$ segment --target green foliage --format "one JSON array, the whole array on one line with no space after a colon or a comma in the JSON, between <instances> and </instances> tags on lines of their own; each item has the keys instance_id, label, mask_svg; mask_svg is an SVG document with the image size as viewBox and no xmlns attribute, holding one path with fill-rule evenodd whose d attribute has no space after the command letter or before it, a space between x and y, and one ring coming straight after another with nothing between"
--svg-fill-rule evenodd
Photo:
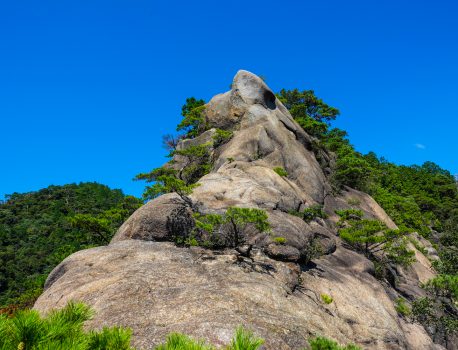
<instances>
[{"instance_id":1,"label":"green foliage","mask_svg":"<svg viewBox=\"0 0 458 350\"><path fill-rule=\"evenodd\" d=\"M313 205L309 207L304 209L302 213L303 220L306 222L309 222L317 218L321 218L323 219L327 218L327 216L323 209L323 205Z\"/></svg>"},{"instance_id":2,"label":"green foliage","mask_svg":"<svg viewBox=\"0 0 458 350\"><path fill-rule=\"evenodd\" d=\"M458 247L454 245L450 246L442 246L439 252L441 260L432 262L434 267L435 267L437 271L443 274L458 275Z\"/></svg>"},{"instance_id":3,"label":"green foliage","mask_svg":"<svg viewBox=\"0 0 458 350\"><path fill-rule=\"evenodd\" d=\"M216 350L216 347L207 344L203 341L198 341L179 333L172 333L167 338L166 343L155 347L154 350ZM236 330L235 334L229 345L224 349L229 350L257 350L264 342L264 340L255 336L251 331L245 329L240 325Z\"/></svg>"},{"instance_id":4,"label":"green foliage","mask_svg":"<svg viewBox=\"0 0 458 350\"><path fill-rule=\"evenodd\" d=\"M433 300L428 297L424 297L416 300L412 303L412 314L415 320L423 324L427 324L431 323L432 319L434 318L433 313L434 315L434 304Z\"/></svg>"},{"instance_id":5,"label":"green foliage","mask_svg":"<svg viewBox=\"0 0 458 350\"><path fill-rule=\"evenodd\" d=\"M247 330L240 326L239 326L236 331L235 335L230 344L227 348L227 350L255 350L259 349L264 342L264 340L260 338L255 337L252 331Z\"/></svg>"},{"instance_id":6,"label":"green foliage","mask_svg":"<svg viewBox=\"0 0 458 350\"><path fill-rule=\"evenodd\" d=\"M186 185L194 184L203 176L209 173L211 169L212 165L210 160L210 156L209 147L211 147L211 143L206 143L202 144L196 145L191 145L183 149L177 150L171 153L174 157L176 155L181 157L184 161L182 166L182 170L175 176L184 181Z\"/></svg>"},{"instance_id":7,"label":"green foliage","mask_svg":"<svg viewBox=\"0 0 458 350\"><path fill-rule=\"evenodd\" d=\"M327 304L331 304L333 302L333 298L330 296L326 294L321 294L321 298L324 303Z\"/></svg>"},{"instance_id":8,"label":"green foliage","mask_svg":"<svg viewBox=\"0 0 458 350\"><path fill-rule=\"evenodd\" d=\"M306 208L302 211L295 211L293 210L289 211L289 214L300 217L306 222L309 222L317 218L323 218L323 219L327 218L327 216L323 209L323 205L313 205L307 208Z\"/></svg>"},{"instance_id":9,"label":"green foliage","mask_svg":"<svg viewBox=\"0 0 458 350\"><path fill-rule=\"evenodd\" d=\"M452 304L441 300L434 296L432 297L434 298L428 297L419 298L412 303L412 313L414 320L420 323L432 332L433 336L437 335L441 336L445 336L446 340L450 336L453 338L458 333L458 321L456 307Z\"/></svg>"},{"instance_id":10,"label":"green foliage","mask_svg":"<svg viewBox=\"0 0 458 350\"><path fill-rule=\"evenodd\" d=\"M324 103L322 99L319 98L315 95L313 90L309 90L299 91L298 89L290 90L282 89L277 97L286 107L294 118L309 118L321 122L328 122L335 119L340 114L339 110Z\"/></svg>"},{"instance_id":11,"label":"green foliage","mask_svg":"<svg viewBox=\"0 0 458 350\"><path fill-rule=\"evenodd\" d=\"M204 112L205 108L205 101L201 99L198 100L193 97L186 99L186 104L182 108L182 113L183 119L177 127L177 131L184 131L187 138L193 138L197 136L201 133L206 129Z\"/></svg>"},{"instance_id":12,"label":"green foliage","mask_svg":"<svg viewBox=\"0 0 458 350\"><path fill-rule=\"evenodd\" d=\"M458 275L446 275L442 274L435 277L427 282L424 286L424 288L432 292L437 296L449 298L454 300L458 300Z\"/></svg>"},{"instance_id":13,"label":"green foliage","mask_svg":"<svg viewBox=\"0 0 458 350\"><path fill-rule=\"evenodd\" d=\"M428 256L428 252L427 249L415 238L413 237L409 239L409 242L413 244L417 250L421 252L423 255L427 257Z\"/></svg>"},{"instance_id":14,"label":"green foliage","mask_svg":"<svg viewBox=\"0 0 458 350\"><path fill-rule=\"evenodd\" d=\"M273 240L275 243L280 244L284 244L286 243L286 239L285 237L277 236L278 237L274 237Z\"/></svg>"},{"instance_id":15,"label":"green foliage","mask_svg":"<svg viewBox=\"0 0 458 350\"><path fill-rule=\"evenodd\" d=\"M214 148L216 148L223 144L228 142L232 137L234 132L220 129L216 129L215 135L213 137L213 144Z\"/></svg>"},{"instance_id":16,"label":"green foliage","mask_svg":"<svg viewBox=\"0 0 458 350\"><path fill-rule=\"evenodd\" d=\"M374 154L370 154L365 157L371 162L372 171L370 193L398 225L404 225L415 230L424 236L428 236L432 228L439 231L453 232L458 225L458 192L453 176L433 163L427 162L420 166L399 166L376 158Z\"/></svg>"},{"instance_id":17,"label":"green foliage","mask_svg":"<svg viewBox=\"0 0 458 350\"><path fill-rule=\"evenodd\" d=\"M109 350L114 349L127 350L134 349L130 347L130 341L132 333L130 329L126 329L119 327L107 328L109 327L103 327L102 331L98 332L92 330L89 335L88 349L93 350Z\"/></svg>"},{"instance_id":18,"label":"green foliage","mask_svg":"<svg viewBox=\"0 0 458 350\"><path fill-rule=\"evenodd\" d=\"M336 152L337 158L335 167L332 178L332 181L335 187L340 188L347 186L364 191L367 187L367 184L370 174L369 164L357 153L350 147L343 147Z\"/></svg>"},{"instance_id":19,"label":"green foliage","mask_svg":"<svg viewBox=\"0 0 458 350\"><path fill-rule=\"evenodd\" d=\"M322 337L317 337L309 341L310 347L311 350L360 350L362 349L352 344L350 344L346 346L341 346L336 342L332 340Z\"/></svg>"},{"instance_id":20,"label":"green foliage","mask_svg":"<svg viewBox=\"0 0 458 350\"><path fill-rule=\"evenodd\" d=\"M288 175L287 171L284 168L280 167L275 167L273 170L280 176L285 177L289 176Z\"/></svg>"},{"instance_id":21,"label":"green foliage","mask_svg":"<svg viewBox=\"0 0 458 350\"><path fill-rule=\"evenodd\" d=\"M397 312L401 315L406 317L411 315L412 311L408 304L406 302L404 298L397 298L395 302L395 308Z\"/></svg>"},{"instance_id":22,"label":"green foliage","mask_svg":"<svg viewBox=\"0 0 458 350\"><path fill-rule=\"evenodd\" d=\"M327 133L329 128L328 124L324 122L318 121L312 118L308 117L304 117L298 116L300 117L295 117L296 122L310 135L317 137L321 137Z\"/></svg>"},{"instance_id":23,"label":"green foliage","mask_svg":"<svg viewBox=\"0 0 458 350\"><path fill-rule=\"evenodd\" d=\"M423 216L419 207L413 196L403 196L391 193L385 189L381 188L374 189L372 194L374 198L385 210L390 217L395 221L397 225L402 225L413 228L421 234L427 236L430 231L428 224L429 220L424 216Z\"/></svg>"},{"instance_id":24,"label":"green foliage","mask_svg":"<svg viewBox=\"0 0 458 350\"><path fill-rule=\"evenodd\" d=\"M249 224L253 224L260 233L270 230L270 225L268 222L268 218L267 213L263 210L255 208L247 208L229 207L225 214L225 219L233 225L238 231L242 231Z\"/></svg>"},{"instance_id":25,"label":"green foliage","mask_svg":"<svg viewBox=\"0 0 458 350\"><path fill-rule=\"evenodd\" d=\"M346 209L342 210L336 210L335 213L342 218L340 219L344 221L347 220L358 220L362 219L363 215L363 214L362 210L356 209Z\"/></svg>"},{"instance_id":26,"label":"green foliage","mask_svg":"<svg viewBox=\"0 0 458 350\"><path fill-rule=\"evenodd\" d=\"M6 201L0 204L0 308L11 305L11 310L31 306L41 293L44 282L48 273L67 256L77 251L102 244L110 240L120 225L142 204L141 200L131 196L126 196L119 190L112 190L106 186L95 183L82 183L60 186L51 186L40 191L21 194L17 193L7 196Z\"/></svg>"},{"instance_id":27,"label":"green foliage","mask_svg":"<svg viewBox=\"0 0 458 350\"><path fill-rule=\"evenodd\" d=\"M341 217L340 226L344 227L339 230L339 236L347 243L357 250L362 252L369 258L376 260L378 259L376 252L383 252L385 257L389 262L406 266L415 261L415 252L408 249L406 236L411 232L407 228L396 229L388 229L386 225L380 221L376 220L362 219L362 212L354 209L335 211Z\"/></svg>"},{"instance_id":28,"label":"green foliage","mask_svg":"<svg viewBox=\"0 0 458 350\"><path fill-rule=\"evenodd\" d=\"M131 331L127 329L117 328L105 328L100 332L93 331L89 332L85 332L83 328L83 323L91 318L93 313L88 307L83 304L70 302L61 310L51 312L46 318L41 318L37 311L31 310L27 310L19 311L15 316L10 318L5 316L0 317L0 348L3 350L15 350L19 349L30 350L60 349L77 350L131 350L130 343Z\"/></svg>"},{"instance_id":29,"label":"green foliage","mask_svg":"<svg viewBox=\"0 0 458 350\"><path fill-rule=\"evenodd\" d=\"M177 193L187 204L192 205L188 197L197 186L196 182L211 170L209 148L211 144L207 143L198 145L191 145L183 149L173 151L170 156L180 156L183 160L182 168L179 172L168 165L154 169L148 173L141 173L135 176L134 180L142 180L154 184L146 186L142 197L146 200L153 199L165 193Z\"/></svg>"},{"instance_id":30,"label":"green foliage","mask_svg":"<svg viewBox=\"0 0 458 350\"><path fill-rule=\"evenodd\" d=\"M323 248L321 244L320 243L320 238L318 237L314 237L311 241L306 253L303 259L305 263L306 262L309 262L314 259L318 258L323 255Z\"/></svg>"},{"instance_id":31,"label":"green foliage","mask_svg":"<svg viewBox=\"0 0 458 350\"><path fill-rule=\"evenodd\" d=\"M229 207L223 215L194 213L195 225L195 235L202 244L215 247L222 246L231 246L235 247L244 242L244 231L248 225L252 225L261 233L270 230L267 213L263 210L255 208L247 208Z\"/></svg>"},{"instance_id":32,"label":"green foliage","mask_svg":"<svg viewBox=\"0 0 458 350\"><path fill-rule=\"evenodd\" d=\"M183 334L177 333L171 333L167 338L166 343L158 346L153 349L156 350L215 350L214 346L207 345L202 341L197 341Z\"/></svg>"},{"instance_id":33,"label":"green foliage","mask_svg":"<svg viewBox=\"0 0 458 350\"><path fill-rule=\"evenodd\" d=\"M458 247L458 188L456 180L450 173L431 162L426 162L420 166L401 166L388 162L382 158L378 158L373 152L363 155L356 151L349 141L345 131L337 128L329 129L329 122L334 119L340 114L338 110L326 104L309 90L302 91L295 90L282 90L277 96L290 111L295 120L301 125L306 132L316 137L312 145L316 156L322 166L331 169L330 179L335 190L339 191L346 186L365 191L371 194L398 226L408 227L427 237L433 229L442 233L440 254L444 263L441 268L453 271L453 266L458 266L453 260L456 255L452 247ZM335 161L328 161L329 157Z\"/></svg>"},{"instance_id":34,"label":"green foliage","mask_svg":"<svg viewBox=\"0 0 458 350\"><path fill-rule=\"evenodd\" d=\"M156 178L154 184L150 186L146 186L142 197L146 200L153 199L163 194L170 193L177 193L182 199L186 200L187 196L191 194L194 188L198 187L198 184L193 184L187 185L183 180L179 179L174 176L166 175L161 175Z\"/></svg>"},{"instance_id":35,"label":"green foliage","mask_svg":"<svg viewBox=\"0 0 458 350\"><path fill-rule=\"evenodd\" d=\"M112 230L112 223L109 219L99 216L94 216L90 214L77 214L74 216L69 218L69 222L73 225L72 226L83 231L88 232L97 236L101 242L101 244L108 244L110 240L109 237L110 233Z\"/></svg>"}]
</instances>

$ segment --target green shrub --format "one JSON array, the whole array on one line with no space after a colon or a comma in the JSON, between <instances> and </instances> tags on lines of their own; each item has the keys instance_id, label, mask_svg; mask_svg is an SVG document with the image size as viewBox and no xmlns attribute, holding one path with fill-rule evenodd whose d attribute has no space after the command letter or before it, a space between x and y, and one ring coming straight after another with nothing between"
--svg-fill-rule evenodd
<instances>
[{"instance_id":1,"label":"green shrub","mask_svg":"<svg viewBox=\"0 0 458 350\"><path fill-rule=\"evenodd\" d=\"M304 209L303 211L291 210L288 213L291 215L297 216L301 218L306 222L309 222L317 218L323 218L323 219L327 218L327 216L323 209L323 205L313 205L309 207Z\"/></svg>"},{"instance_id":2,"label":"green shrub","mask_svg":"<svg viewBox=\"0 0 458 350\"><path fill-rule=\"evenodd\" d=\"M126 329L119 327L107 328L109 327L105 327L99 332L91 331L89 337L88 345L88 349L93 350L97 350L126 349L126 350L130 349L134 350L130 346L131 337L132 333L130 329Z\"/></svg>"},{"instance_id":3,"label":"green shrub","mask_svg":"<svg viewBox=\"0 0 458 350\"><path fill-rule=\"evenodd\" d=\"M255 337L252 331L246 330L241 326L239 326L236 331L235 335L232 340L230 344L227 348L227 350L256 350L264 343L263 339Z\"/></svg>"},{"instance_id":4,"label":"green shrub","mask_svg":"<svg viewBox=\"0 0 458 350\"><path fill-rule=\"evenodd\" d=\"M233 136L233 132L220 129L216 129L215 135L213 137L213 144L214 148L215 148L223 144L228 142L232 137Z\"/></svg>"},{"instance_id":5,"label":"green shrub","mask_svg":"<svg viewBox=\"0 0 458 350\"><path fill-rule=\"evenodd\" d=\"M345 209L343 210L336 210L335 213L342 218L340 219L342 220L357 220L362 218L363 216L363 211L358 209Z\"/></svg>"},{"instance_id":6,"label":"green shrub","mask_svg":"<svg viewBox=\"0 0 458 350\"><path fill-rule=\"evenodd\" d=\"M17 312L15 316L10 318L0 314L0 349L5 350L29 349L32 350L59 349L74 350L131 350L130 343L131 331L127 329L117 328L105 328L99 332L95 331L85 332L83 328L83 323L91 318L93 314L90 308L81 303L76 303L70 302L63 309L51 312L46 318L41 318L37 311L33 310L24 310Z\"/></svg>"},{"instance_id":7,"label":"green shrub","mask_svg":"<svg viewBox=\"0 0 458 350\"><path fill-rule=\"evenodd\" d=\"M182 113L183 119L177 127L177 131L184 131L187 138L192 138L196 137L201 133L206 130L207 126L205 121L205 117L204 113L205 109L205 101L201 99L198 100L193 97L186 99L186 104L182 106Z\"/></svg>"},{"instance_id":8,"label":"green shrub","mask_svg":"<svg viewBox=\"0 0 458 350\"><path fill-rule=\"evenodd\" d=\"M197 341L185 335L177 333L171 333L167 338L166 343L158 346L153 349L156 350L212 350L216 349L213 346L207 345L202 341Z\"/></svg>"},{"instance_id":9,"label":"green shrub","mask_svg":"<svg viewBox=\"0 0 458 350\"><path fill-rule=\"evenodd\" d=\"M173 156L177 155L182 157L183 161L182 168L178 174L176 174L178 178L184 181L186 185L194 184L203 176L209 173L211 169L212 165L210 159L210 149L212 143L208 142L203 144L189 146L183 149L173 151L171 154Z\"/></svg>"},{"instance_id":10,"label":"green shrub","mask_svg":"<svg viewBox=\"0 0 458 350\"><path fill-rule=\"evenodd\" d=\"M267 213L263 210L255 208L247 208L229 207L224 214L206 214L194 213L195 226L194 235L201 243L205 242L209 242L215 247L227 246L236 247L245 241L244 233L247 226L252 225L261 233L266 232L270 230L270 226Z\"/></svg>"},{"instance_id":11,"label":"green shrub","mask_svg":"<svg viewBox=\"0 0 458 350\"><path fill-rule=\"evenodd\" d=\"M322 337L317 337L309 341L310 346L311 350L361 350L361 348L352 344L350 344L346 346L341 346L336 342L332 340Z\"/></svg>"},{"instance_id":12,"label":"green shrub","mask_svg":"<svg viewBox=\"0 0 458 350\"><path fill-rule=\"evenodd\" d=\"M395 308L398 313L403 316L407 316L411 315L412 311L408 304L406 302L404 298L397 298L395 302Z\"/></svg>"},{"instance_id":13,"label":"green shrub","mask_svg":"<svg viewBox=\"0 0 458 350\"><path fill-rule=\"evenodd\" d=\"M279 175L283 177L287 177L288 175L287 171L284 168L280 167L275 167L273 170Z\"/></svg>"},{"instance_id":14,"label":"green shrub","mask_svg":"<svg viewBox=\"0 0 458 350\"><path fill-rule=\"evenodd\" d=\"M441 336L456 335L458 331L458 320L455 307L452 303L439 298L435 295L431 295L434 298L428 297L419 298L412 303L412 311L413 319L418 322L431 331L433 336L437 335Z\"/></svg>"},{"instance_id":15,"label":"green shrub","mask_svg":"<svg viewBox=\"0 0 458 350\"><path fill-rule=\"evenodd\" d=\"M415 247L420 252L427 257L428 256L428 252L424 246L419 242L418 241L418 240L413 237L412 236L409 240Z\"/></svg>"},{"instance_id":16,"label":"green shrub","mask_svg":"<svg viewBox=\"0 0 458 350\"><path fill-rule=\"evenodd\" d=\"M154 348L154 350L216 350L216 347L207 344L203 341L195 340L183 334L173 333L168 336L165 344L162 344ZM235 334L230 343L224 350L257 350L264 342L264 340L255 336L251 331L245 329L240 325L236 330Z\"/></svg>"},{"instance_id":17,"label":"green shrub","mask_svg":"<svg viewBox=\"0 0 458 350\"><path fill-rule=\"evenodd\" d=\"M274 236L273 240L275 243L280 244L285 244L286 242L286 238L279 236L275 237Z\"/></svg>"},{"instance_id":18,"label":"green shrub","mask_svg":"<svg viewBox=\"0 0 458 350\"><path fill-rule=\"evenodd\" d=\"M323 293L322 295L321 293L321 298L324 303L327 304L331 304L333 302L333 298L332 297L328 295Z\"/></svg>"},{"instance_id":19,"label":"green shrub","mask_svg":"<svg viewBox=\"0 0 458 350\"><path fill-rule=\"evenodd\" d=\"M458 275L450 275L442 274L433 278L426 283L423 287L433 293L438 297L444 297L455 300L458 300Z\"/></svg>"},{"instance_id":20,"label":"green shrub","mask_svg":"<svg viewBox=\"0 0 458 350\"><path fill-rule=\"evenodd\" d=\"M384 253L382 257L392 263L407 266L415 261L415 252L408 249L408 241L406 237L411 231L402 227L399 229L388 229L385 224L377 220L361 219L363 211L352 209L347 210L335 211L341 218L339 225L344 227L339 230L339 237L355 249L364 253L366 257L376 261L380 259L376 253L380 252Z\"/></svg>"},{"instance_id":21,"label":"green shrub","mask_svg":"<svg viewBox=\"0 0 458 350\"><path fill-rule=\"evenodd\" d=\"M310 222L316 218L321 218L325 219L327 216L323 209L323 205L313 205L309 207L304 209L302 213L303 220L306 222Z\"/></svg>"}]
</instances>

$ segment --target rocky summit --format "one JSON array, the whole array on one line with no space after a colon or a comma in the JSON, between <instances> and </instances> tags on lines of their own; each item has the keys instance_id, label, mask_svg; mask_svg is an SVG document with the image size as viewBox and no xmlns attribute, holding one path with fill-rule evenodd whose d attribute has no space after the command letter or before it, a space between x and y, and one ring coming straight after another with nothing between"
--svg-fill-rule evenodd
<instances>
[{"instance_id":1,"label":"rocky summit","mask_svg":"<svg viewBox=\"0 0 458 350\"><path fill-rule=\"evenodd\" d=\"M374 263L345 244L338 235L338 218L336 211L350 209L362 210L365 218L379 220L389 228L396 229L396 225L379 205L367 194L350 188L337 192L331 186L327 164L332 164L332 156L323 154L318 162L314 146L314 139L301 128L267 85L258 76L246 71L238 71L229 91L214 97L203 109L206 130L194 138L181 140L176 150L185 150L202 144L208 149L211 169L199 179L191 194L168 193L151 200L139 209L122 225L109 245L77 252L66 259L49 274L44 291L33 307L43 313L65 306L70 299L85 302L95 310L95 317L86 324L91 330L114 325L130 327L133 331L133 345L144 350L162 342L170 332L180 332L221 346L228 343L238 325L243 325L265 340L264 349L304 349L310 336L327 336L343 344L354 343L366 349L444 349L441 345L435 344L423 327L406 321L395 309L398 297L420 297L425 292L418 286L436 275L429 262L435 258L435 250L417 235L416 244L410 247L415 253L415 261L408 267L397 266L390 268L391 278L377 279ZM179 244L196 232L196 213L224 215L227 209L234 208L259 208L267 214L270 229L263 231L247 224L240 233L244 237L231 242L224 236L224 228L216 232L218 244ZM167 168L180 172L190 163L184 152L177 152ZM320 206L324 214L307 220L292 214ZM232 136L226 142L214 142L221 130Z\"/></svg>"}]
</instances>

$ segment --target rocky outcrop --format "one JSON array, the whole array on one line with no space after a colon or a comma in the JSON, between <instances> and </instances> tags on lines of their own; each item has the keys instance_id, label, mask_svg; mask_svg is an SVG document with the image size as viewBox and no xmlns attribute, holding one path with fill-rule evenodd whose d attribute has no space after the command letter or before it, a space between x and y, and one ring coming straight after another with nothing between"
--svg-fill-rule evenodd
<instances>
[{"instance_id":1,"label":"rocky outcrop","mask_svg":"<svg viewBox=\"0 0 458 350\"><path fill-rule=\"evenodd\" d=\"M227 344L237 325L242 324L266 339L265 349L303 349L310 336L323 335L344 343L354 342L368 349L442 349L435 345L421 326L406 322L394 309L394 300L401 294L409 298L420 295L419 283L434 274L428 259L417 250L417 261L411 268L394 271L396 283L389 285L374 278L374 266L369 260L344 246L337 235L335 210L356 207L363 210L365 216L383 221L389 228L397 228L392 220L369 195L349 188L338 195L334 195L327 179L311 150L312 140L294 120L286 109L261 79L246 71L239 71L235 77L230 91L216 96L206 105L205 116L209 130L191 140L183 140L177 148L181 149L210 142L217 129L230 130L234 135L228 142L217 147L209 146L213 167L210 173L201 178L191 197L201 213L222 213L230 207L260 208L266 211L271 228L269 233L260 233L248 227L243 245L212 250L195 247L178 247L172 242L178 229L185 237L193 230L194 222L191 211L177 194L168 194L152 200L139 209L124 223L108 246L81 251L67 258L50 274L43 293L34 308L44 313L55 307L62 307L70 300L82 300L96 310L96 317L86 325L90 328L99 328L105 325L121 325L133 328L135 346L146 349L162 341L168 333L177 331L221 345ZM322 205L328 216L307 222L291 214L317 204ZM175 156L173 167L179 170L183 160ZM325 293L334 300L327 305L322 298ZM279 167L285 171L282 175L273 169Z\"/></svg>"},{"instance_id":2,"label":"rocky outcrop","mask_svg":"<svg viewBox=\"0 0 458 350\"><path fill-rule=\"evenodd\" d=\"M318 334L332 337L342 343L355 342L367 349L437 349L420 326L407 324L399 318L392 302L382 286L371 274L373 266L367 259L342 247L338 248L335 253L316 260L313 268L273 260L256 250L249 259L241 256L235 251L215 252L198 248L180 248L171 243L127 240L107 246L81 251L67 258L49 277L45 292L36 303L35 308L42 311L57 307L62 307L70 300L80 300L92 306L96 312L95 318L86 325L91 328L100 328L107 325L123 325L134 329L134 345L146 349L164 340L168 333L175 331L206 339L217 345L227 344L238 325L244 324L266 339L266 349L301 349L305 347L307 338ZM333 302L328 305L322 301L321 293L333 297ZM417 338L423 339L422 347L417 347ZM404 332L404 327L409 327L409 333Z\"/></svg>"}]
</instances>

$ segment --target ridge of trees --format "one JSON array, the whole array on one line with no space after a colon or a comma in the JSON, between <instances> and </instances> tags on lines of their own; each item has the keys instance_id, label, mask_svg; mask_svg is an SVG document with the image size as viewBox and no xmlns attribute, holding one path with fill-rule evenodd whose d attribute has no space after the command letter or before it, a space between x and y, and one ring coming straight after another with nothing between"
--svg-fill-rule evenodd
<instances>
[{"instance_id":1,"label":"ridge of trees","mask_svg":"<svg viewBox=\"0 0 458 350\"><path fill-rule=\"evenodd\" d=\"M6 196L6 200L0 204L0 309L8 306L12 309L30 306L41 293L44 282L49 272L67 256L79 250L108 243L116 230L130 214L143 203L133 196L125 196L121 190L113 190L104 185L96 183L81 183L61 186L50 186L39 191L20 194L16 193Z\"/></svg>"}]
</instances>

